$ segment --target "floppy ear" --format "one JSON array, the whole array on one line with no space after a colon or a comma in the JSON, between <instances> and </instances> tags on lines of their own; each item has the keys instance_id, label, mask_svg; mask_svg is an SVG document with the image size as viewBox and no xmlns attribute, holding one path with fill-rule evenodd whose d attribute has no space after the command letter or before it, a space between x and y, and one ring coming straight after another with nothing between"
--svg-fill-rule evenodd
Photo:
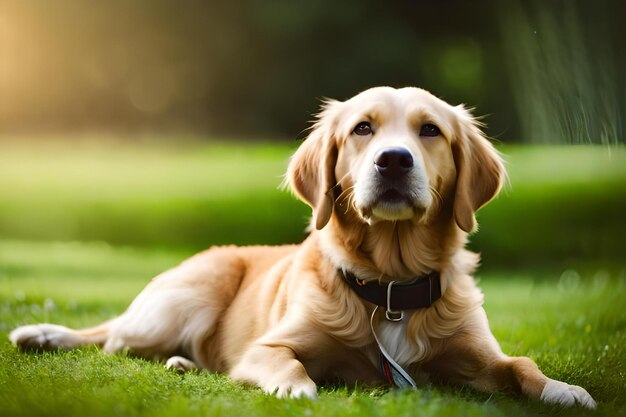
<instances>
[{"instance_id":1,"label":"floppy ear","mask_svg":"<svg viewBox=\"0 0 626 417\"><path fill-rule=\"evenodd\" d=\"M472 232L476 227L475 212L497 195L507 175L501 158L490 142L485 138L476 122L463 107L458 107L462 113L456 140L452 147L454 159L457 171L457 179L454 206L453 210L456 223L465 232Z\"/></svg>"},{"instance_id":2,"label":"floppy ear","mask_svg":"<svg viewBox=\"0 0 626 417\"><path fill-rule=\"evenodd\" d=\"M331 217L335 199L335 193L334 188L336 184L335 173L335 167L337 160L337 147L333 132L334 127L329 118L329 103L321 114L311 133L298 149L290 161L287 173L287 181L296 195L313 208L313 213L316 229L320 230L327 224Z\"/></svg>"}]
</instances>

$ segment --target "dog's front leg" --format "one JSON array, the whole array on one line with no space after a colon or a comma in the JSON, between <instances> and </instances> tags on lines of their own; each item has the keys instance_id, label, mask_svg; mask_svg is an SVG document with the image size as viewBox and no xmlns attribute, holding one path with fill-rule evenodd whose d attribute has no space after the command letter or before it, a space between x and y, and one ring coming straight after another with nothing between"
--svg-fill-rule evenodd
<instances>
[{"instance_id":1,"label":"dog's front leg","mask_svg":"<svg viewBox=\"0 0 626 417\"><path fill-rule=\"evenodd\" d=\"M440 353L422 367L441 381L470 385L479 390L489 392L500 390L513 391L532 399L536 399L548 403L569 406L579 405L588 408L596 408L596 403L585 389L549 378L541 372L535 362L526 357L510 357L503 354L498 343L490 331L484 309L479 309L467 317L466 326L456 334L440 344Z\"/></svg>"},{"instance_id":2,"label":"dog's front leg","mask_svg":"<svg viewBox=\"0 0 626 417\"><path fill-rule=\"evenodd\" d=\"M297 358L293 350L284 346L272 346L256 344L251 346L229 373L231 378L238 381L258 386L263 389L266 393L273 394L280 398L285 397L297 398L306 397L313 399L317 397L317 388L315 383L308 375L303 365Z\"/></svg>"},{"instance_id":3,"label":"dog's front leg","mask_svg":"<svg viewBox=\"0 0 626 417\"><path fill-rule=\"evenodd\" d=\"M544 402L568 407L577 405L592 409L596 408L596 403L588 392L580 386L572 385L546 377L532 360L526 357L503 357L486 367L483 374L470 383L477 388L489 391L495 389L511 389L534 399L539 399Z\"/></svg>"}]
</instances>

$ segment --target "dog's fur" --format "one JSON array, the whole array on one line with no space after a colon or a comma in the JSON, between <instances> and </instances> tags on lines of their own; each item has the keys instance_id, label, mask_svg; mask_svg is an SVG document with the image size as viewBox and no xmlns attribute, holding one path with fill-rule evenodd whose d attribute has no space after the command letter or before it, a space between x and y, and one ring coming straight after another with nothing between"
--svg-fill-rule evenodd
<instances>
[{"instance_id":1,"label":"dog's fur","mask_svg":"<svg viewBox=\"0 0 626 417\"><path fill-rule=\"evenodd\" d=\"M463 249L469 232L475 230L475 212L497 194L506 175L501 158L481 133L478 122L461 106L454 107L421 89L378 87L366 91L345 102L327 101L311 132L290 161L286 181L296 195L313 208L312 232L301 245L275 247L216 247L199 254L153 279L121 316L94 328L79 331L48 324L23 326L10 333L11 342L22 348L69 348L89 344L102 345L108 354L128 350L141 356L168 359L167 366L186 370L198 367L229 374L233 379L257 386L278 396L315 397L318 383L339 379L349 383L383 384L379 370L378 350L368 323L374 306L358 297L342 279L339 271L344 268L364 280L401 281L439 270L443 296L430 307L405 312L402 323L392 323L377 315L374 323L383 343L393 358L413 375L453 384L467 384L482 391L509 390L551 403L596 407L586 390L545 377L530 358L505 356L492 335L482 306L483 298L471 275L478 263L478 256ZM392 146L410 152L415 164L401 179L385 180L373 162L379 152ZM433 136L419 134L425 123L437 126L441 133ZM372 133L357 134L354 127L368 121ZM384 198L387 190L396 189L396 199Z\"/></svg>"}]
</instances>

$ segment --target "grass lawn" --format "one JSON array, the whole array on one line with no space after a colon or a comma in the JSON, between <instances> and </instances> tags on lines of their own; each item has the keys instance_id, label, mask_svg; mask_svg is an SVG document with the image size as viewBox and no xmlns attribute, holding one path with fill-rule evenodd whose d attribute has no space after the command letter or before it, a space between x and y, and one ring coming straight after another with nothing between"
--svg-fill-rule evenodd
<instances>
[{"instance_id":1,"label":"grass lawn","mask_svg":"<svg viewBox=\"0 0 626 417\"><path fill-rule=\"evenodd\" d=\"M279 243L301 241L308 209L285 192L276 191L293 147L279 145L133 144L98 142L0 142L0 416L178 416L193 415L298 416L327 415L347 416L572 415L626 415L626 310L622 307L626 296L626 265L623 254L626 243L626 149L586 147L505 147L512 184L502 196L479 213L481 231L472 238L472 245L483 253L485 267L476 275L486 294L486 308L494 332L506 353L533 357L548 376L585 387L600 404L595 413L577 409L563 410L498 393L490 396L467 389L425 386L414 392L379 389L322 387L319 401L274 399L256 389L240 387L222 376L204 372L181 375L164 369L164 365L126 356L106 356L93 347L69 352L27 354L16 351L7 340L8 331L19 325L47 321L75 327L90 326L119 314L152 276L174 265L201 248L218 243Z\"/></svg>"},{"instance_id":2,"label":"grass lawn","mask_svg":"<svg viewBox=\"0 0 626 417\"><path fill-rule=\"evenodd\" d=\"M520 416L558 413L560 409L501 394L488 395L465 389L426 386L414 392L379 389L349 389L339 386L321 388L319 401L295 400L278 400L255 389L241 387L222 376L204 372L181 375L164 369L162 364L121 356L108 356L93 347L67 352L28 354L16 351L5 336L16 325L46 321L81 327L96 324L121 312L152 275L180 261L186 253L111 247L105 244L55 243L36 243L3 241L0 248L0 416L97 416L120 415L143 416L219 415L304 416L316 415L359 416L386 416L419 415L430 416L485 415ZM610 271L599 270L589 274L567 271L558 277L548 273L498 272L477 274L487 298L486 306L493 330L505 352L514 355L529 355L549 376L585 386L600 404L597 415L616 416L626 413L625 365L626 315L623 305L626 277ZM587 414L582 410L567 410L566 415Z\"/></svg>"}]
</instances>

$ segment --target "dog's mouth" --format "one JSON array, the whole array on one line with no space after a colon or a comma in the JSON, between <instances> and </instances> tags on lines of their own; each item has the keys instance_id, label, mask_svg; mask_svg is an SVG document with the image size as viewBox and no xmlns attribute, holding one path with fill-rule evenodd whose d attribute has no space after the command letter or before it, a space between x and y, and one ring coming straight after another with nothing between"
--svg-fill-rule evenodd
<instances>
[{"instance_id":1,"label":"dog's mouth","mask_svg":"<svg viewBox=\"0 0 626 417\"><path fill-rule=\"evenodd\" d=\"M382 192L377 200L382 203L391 203L389 204L405 203L409 204L410 200L408 196L404 193L394 188L392 188Z\"/></svg>"}]
</instances>

